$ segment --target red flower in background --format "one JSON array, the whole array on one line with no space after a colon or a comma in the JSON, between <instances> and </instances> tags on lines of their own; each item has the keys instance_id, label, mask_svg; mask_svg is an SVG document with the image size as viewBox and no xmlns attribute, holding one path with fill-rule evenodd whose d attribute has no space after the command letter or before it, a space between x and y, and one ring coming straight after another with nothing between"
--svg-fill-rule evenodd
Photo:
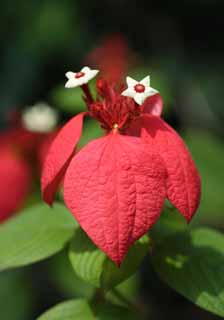
<instances>
[{"instance_id":1,"label":"red flower in background","mask_svg":"<svg viewBox=\"0 0 224 320\"><path fill-rule=\"evenodd\" d=\"M125 75L133 63L134 59L134 55L130 50L127 43L125 38L120 34L113 34L105 39L102 44L95 49L88 55L86 60L87 64L93 65L100 69L103 77L107 79L111 82L116 82L121 80Z\"/></svg>"},{"instance_id":2,"label":"red flower in background","mask_svg":"<svg viewBox=\"0 0 224 320\"><path fill-rule=\"evenodd\" d=\"M1 181L0 188L0 192L1 196L0 201L0 222L1 222L8 218L15 212L22 207L23 204L30 191L32 178L31 169L28 163L22 158L14 153L12 149L7 145L2 145L0 142L0 177Z\"/></svg>"},{"instance_id":3,"label":"red flower in background","mask_svg":"<svg viewBox=\"0 0 224 320\"><path fill-rule=\"evenodd\" d=\"M50 144L55 134L51 132L56 123L56 118L46 117L46 112L53 112L46 109L42 103L42 112L41 114L40 104L28 109L24 114L14 113L10 120L13 126L0 134L0 178L2 182L0 188L1 197L0 198L0 222L5 220L22 208L32 189L32 186L35 175L41 168ZM43 110L45 110L45 116L43 116Z\"/></svg>"},{"instance_id":4,"label":"red flower in background","mask_svg":"<svg viewBox=\"0 0 224 320\"><path fill-rule=\"evenodd\" d=\"M149 86L149 78L145 78L143 83L134 83L135 80L128 78L128 89L123 92L113 84L103 79L97 80L97 100L93 100L87 84L80 79L80 83L85 95L85 99L88 111L80 114L71 119L61 130L53 142L43 168L42 181L42 191L44 200L51 205L59 183L63 180L65 202L82 227L96 245L102 249L117 265L121 263L130 245L148 231L157 220L167 197L189 222L198 207L200 196L200 180L197 170L189 153L182 140L176 132L158 116L162 109L161 98L155 90ZM105 136L92 141L77 153L76 148L82 132L83 118L88 115L97 120L105 131ZM135 94L144 94L144 97L135 99ZM130 84L134 84L134 92L130 90ZM72 75L77 79L77 72ZM76 81L75 86L79 85Z\"/></svg>"}]
</instances>

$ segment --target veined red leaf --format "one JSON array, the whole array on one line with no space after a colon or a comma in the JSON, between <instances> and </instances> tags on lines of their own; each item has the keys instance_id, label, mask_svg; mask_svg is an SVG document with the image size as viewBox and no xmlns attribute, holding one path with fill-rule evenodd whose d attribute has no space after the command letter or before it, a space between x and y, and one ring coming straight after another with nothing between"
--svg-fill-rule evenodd
<instances>
[{"instance_id":1,"label":"veined red leaf","mask_svg":"<svg viewBox=\"0 0 224 320\"><path fill-rule=\"evenodd\" d=\"M200 201L200 178L196 167L187 148L179 135L165 122L161 118L153 116L145 115L137 120L129 130L129 134L131 134L142 137L144 141L155 147L160 155L164 159L168 174L167 183L167 197L189 222L197 209Z\"/></svg>"},{"instance_id":2,"label":"veined red leaf","mask_svg":"<svg viewBox=\"0 0 224 320\"><path fill-rule=\"evenodd\" d=\"M116 133L111 133L105 137L92 141L77 154L71 162L65 176L64 185L64 195L65 201L68 207L72 212L84 230L96 245L102 249L117 265L120 265L130 245L148 231L150 227L154 224L159 216L166 196L165 191L166 170L162 158L153 152L153 148L148 148L139 138L123 136Z\"/></svg>"}]
</instances>

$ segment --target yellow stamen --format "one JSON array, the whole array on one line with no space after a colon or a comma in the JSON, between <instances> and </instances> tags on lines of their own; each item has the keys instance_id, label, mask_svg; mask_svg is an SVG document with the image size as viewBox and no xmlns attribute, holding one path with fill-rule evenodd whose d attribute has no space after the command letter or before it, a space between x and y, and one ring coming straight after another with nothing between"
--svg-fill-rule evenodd
<instances>
[{"instance_id":1,"label":"yellow stamen","mask_svg":"<svg viewBox=\"0 0 224 320\"><path fill-rule=\"evenodd\" d=\"M118 124L116 122L113 126L113 129L118 129Z\"/></svg>"}]
</instances>

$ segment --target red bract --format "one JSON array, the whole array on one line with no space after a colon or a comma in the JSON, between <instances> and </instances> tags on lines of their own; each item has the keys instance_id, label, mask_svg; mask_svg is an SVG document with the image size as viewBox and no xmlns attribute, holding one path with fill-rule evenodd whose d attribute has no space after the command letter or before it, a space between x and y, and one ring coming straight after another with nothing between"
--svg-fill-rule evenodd
<instances>
[{"instance_id":1,"label":"red bract","mask_svg":"<svg viewBox=\"0 0 224 320\"><path fill-rule=\"evenodd\" d=\"M97 82L98 97L94 102L86 84L83 88L88 111L73 118L61 129L51 147L45 162L42 177L42 190L44 199L47 203L52 204L55 191L63 180L65 202L82 227L96 245L104 251L117 265L121 263L130 245L148 231L158 218L167 197L189 222L198 207L200 196L200 179L195 166L187 149L178 134L163 121L159 116L162 110L162 100L159 94L146 99L143 105L138 105L133 99L123 96L115 86L102 79ZM88 115L100 122L101 126L105 131L105 136L91 142L78 152L75 151L82 132L83 116Z\"/></svg>"}]
</instances>

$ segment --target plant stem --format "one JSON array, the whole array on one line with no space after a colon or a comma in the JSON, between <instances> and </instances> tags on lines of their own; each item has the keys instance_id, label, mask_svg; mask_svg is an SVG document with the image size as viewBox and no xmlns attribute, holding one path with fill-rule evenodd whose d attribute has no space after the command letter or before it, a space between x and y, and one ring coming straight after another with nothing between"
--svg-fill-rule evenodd
<instances>
[{"instance_id":1,"label":"plant stem","mask_svg":"<svg viewBox=\"0 0 224 320\"><path fill-rule=\"evenodd\" d=\"M83 84L81 87L84 93L88 103L92 103L94 102L93 97L90 91L88 84Z\"/></svg>"}]
</instances>

